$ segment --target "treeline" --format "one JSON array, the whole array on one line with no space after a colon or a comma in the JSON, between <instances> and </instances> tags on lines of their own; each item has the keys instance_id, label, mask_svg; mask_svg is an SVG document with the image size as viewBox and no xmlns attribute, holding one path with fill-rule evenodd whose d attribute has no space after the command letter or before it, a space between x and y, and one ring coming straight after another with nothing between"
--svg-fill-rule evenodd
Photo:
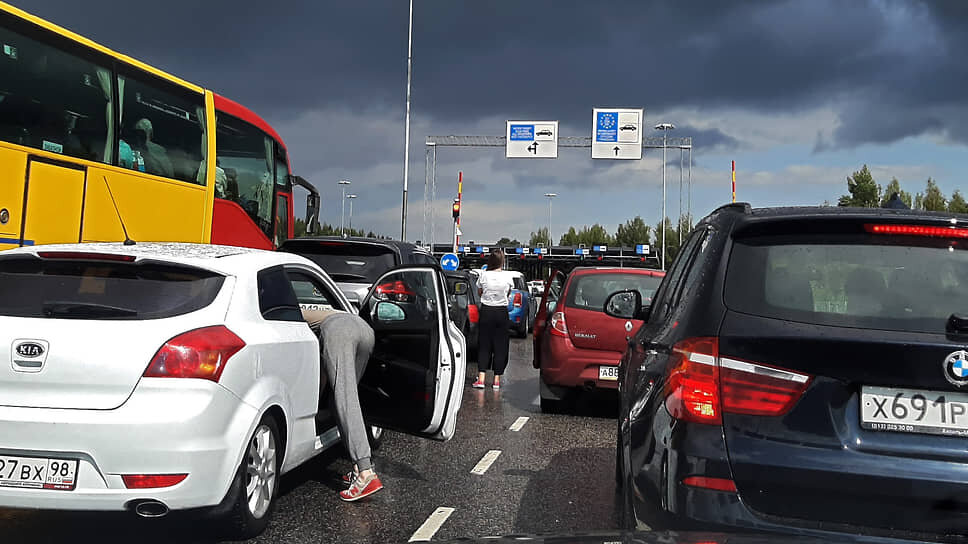
<instances>
[{"instance_id":1,"label":"treeline","mask_svg":"<svg viewBox=\"0 0 968 544\"><path fill-rule=\"evenodd\" d=\"M883 207L896 193L901 201L911 209L931 211L945 211L957 213L968 213L968 205L960 191L956 189L949 199L945 196L932 178L927 179L925 189L913 195L901 188L899 181L895 177L884 187L876 183L867 165L847 177L847 194L842 195L838 201L838 206L851 207Z\"/></svg>"},{"instance_id":2,"label":"treeline","mask_svg":"<svg viewBox=\"0 0 968 544\"><path fill-rule=\"evenodd\" d=\"M660 255L661 235L663 226L665 230L667 262L675 257L680 245L680 235L684 239L692 228L691 218L685 215L677 226L667 217L664 224L658 223L654 226L648 225L639 215L619 225L613 235L601 224L586 225L581 227L570 226L559 238L557 244L551 244L548 229L544 226L531 234L528 246L536 248L537 244L567 246L578 246L582 244L590 248L596 245L605 245L632 248L639 244L646 244L650 246L650 255ZM498 242L500 246L504 240L510 245L517 245L515 240L502 239Z\"/></svg>"},{"instance_id":3,"label":"treeline","mask_svg":"<svg viewBox=\"0 0 968 544\"><path fill-rule=\"evenodd\" d=\"M358 229L344 228L344 232L346 236L355 237L362 237L386 239L390 239L389 237L375 234L373 231L366 231L362 229ZM331 225L327 223L322 223L318 233L313 234L313 236L336 236L340 235L340 230L338 225ZM294 222L294 236L298 238L306 236L306 222L302 219L297 218Z\"/></svg>"}]
</instances>

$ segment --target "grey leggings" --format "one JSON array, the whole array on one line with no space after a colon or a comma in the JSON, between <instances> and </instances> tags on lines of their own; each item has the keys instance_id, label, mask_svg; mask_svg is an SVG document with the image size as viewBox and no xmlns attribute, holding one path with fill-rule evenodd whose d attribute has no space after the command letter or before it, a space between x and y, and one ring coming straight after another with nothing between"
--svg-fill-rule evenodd
<instances>
[{"instance_id":1,"label":"grey leggings","mask_svg":"<svg viewBox=\"0 0 968 544\"><path fill-rule=\"evenodd\" d=\"M374 347L374 334L370 326L360 317L349 313L342 313L325 318L320 327L321 361L333 390L336 413L343 442L350 456L360 471L371 469L371 451L359 401L358 386Z\"/></svg>"}]
</instances>

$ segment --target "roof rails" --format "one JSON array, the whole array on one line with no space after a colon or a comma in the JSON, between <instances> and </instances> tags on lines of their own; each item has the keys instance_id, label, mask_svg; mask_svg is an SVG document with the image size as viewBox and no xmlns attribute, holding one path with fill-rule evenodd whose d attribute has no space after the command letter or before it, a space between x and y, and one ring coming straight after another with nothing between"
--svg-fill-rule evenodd
<instances>
[{"instance_id":1,"label":"roof rails","mask_svg":"<svg viewBox=\"0 0 968 544\"><path fill-rule=\"evenodd\" d=\"M752 209L750 204L746 202L731 202L723 205L715 209L712 213L716 213L720 211L733 211L740 212L746 215L750 215L752 213Z\"/></svg>"}]
</instances>

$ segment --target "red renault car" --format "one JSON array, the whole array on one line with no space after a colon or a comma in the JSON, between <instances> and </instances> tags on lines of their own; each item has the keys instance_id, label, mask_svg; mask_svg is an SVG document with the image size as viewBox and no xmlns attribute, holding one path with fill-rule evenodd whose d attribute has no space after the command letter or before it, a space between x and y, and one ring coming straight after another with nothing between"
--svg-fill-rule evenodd
<instances>
[{"instance_id":1,"label":"red renault car","mask_svg":"<svg viewBox=\"0 0 968 544\"><path fill-rule=\"evenodd\" d=\"M575 391L600 388L617 389L618 364L627 346L627 338L641 326L641 321L610 317L603 312L604 303L609 293L629 289L639 290L644 305L648 303L666 273L657 270L609 267L577 267L568 274L554 272L546 287L534 324L534 367L540 369L540 399L542 412L560 412Z\"/></svg>"}]
</instances>

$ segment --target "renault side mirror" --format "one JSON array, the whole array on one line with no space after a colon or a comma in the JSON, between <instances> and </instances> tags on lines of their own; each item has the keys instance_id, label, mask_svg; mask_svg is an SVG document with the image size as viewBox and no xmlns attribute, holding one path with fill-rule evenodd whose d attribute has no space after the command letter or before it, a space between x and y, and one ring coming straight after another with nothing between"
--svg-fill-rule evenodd
<instances>
[{"instance_id":1,"label":"renault side mirror","mask_svg":"<svg viewBox=\"0 0 968 544\"><path fill-rule=\"evenodd\" d=\"M637 290L629 289L610 294L606 299L603 309L604 313L612 317L624 319L638 319L643 310L642 305L641 295Z\"/></svg>"}]
</instances>

